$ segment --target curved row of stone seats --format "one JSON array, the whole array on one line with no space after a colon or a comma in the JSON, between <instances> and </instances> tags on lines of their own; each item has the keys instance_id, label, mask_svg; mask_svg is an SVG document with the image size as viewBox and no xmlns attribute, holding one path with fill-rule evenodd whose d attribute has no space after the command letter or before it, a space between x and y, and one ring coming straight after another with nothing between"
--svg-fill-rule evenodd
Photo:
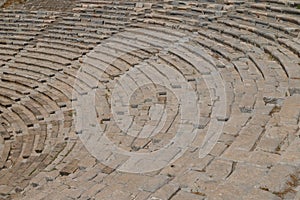
<instances>
[{"instance_id":1,"label":"curved row of stone seats","mask_svg":"<svg viewBox=\"0 0 300 200\"><path fill-rule=\"evenodd\" d=\"M39 49L31 48L27 48L25 52L21 53L21 57L15 59L12 65L17 66L19 63L24 64L30 66L35 66L39 68L41 67L45 67L51 70L60 71L64 69L60 68L57 68L56 65L60 65L58 66L64 65L68 65L71 63L67 60L69 59L73 60L78 58L78 54L76 54L73 52L69 54L60 54L60 52L55 50L51 52L38 48ZM39 43L37 44L39 47L44 45L44 46L48 47L47 44L41 43L43 44ZM55 75L55 73L49 73L48 76L52 76L51 77ZM42 81L47 81L47 79L42 78ZM70 94L68 97L71 98L71 96L70 91L68 94ZM74 46L73 42L71 46ZM40 55L44 54L44 56ZM39 72L41 71L40 69Z\"/></svg>"},{"instance_id":2,"label":"curved row of stone seats","mask_svg":"<svg viewBox=\"0 0 300 200\"><path fill-rule=\"evenodd\" d=\"M34 89L38 88L38 83L36 81L28 79L29 78L25 77L21 74L12 73L8 72L3 72L3 75L1 75L1 79L3 82L7 82L16 83L16 84L24 86L28 88L29 89Z\"/></svg>"},{"instance_id":3,"label":"curved row of stone seats","mask_svg":"<svg viewBox=\"0 0 300 200\"><path fill-rule=\"evenodd\" d=\"M60 91L56 91L50 88L47 90L34 87L34 89L36 89L40 95L38 96L33 93L37 93L29 89L25 95L29 95L27 96L34 99L32 100L39 102L39 104L35 104L35 106L31 106L32 101L31 103L29 100L28 104L31 108L30 110L36 111L33 113L37 120L42 120L48 116L50 114L54 114L57 109L60 108L67 106L66 105L65 101L69 99L68 98L64 96L64 93L60 93ZM23 79L27 79L25 78L24 78L19 81L23 83ZM19 79L14 76L11 78L17 79ZM40 108L42 109L40 111L35 109ZM14 85L15 88L19 86L20 85ZM20 101L20 98L16 100ZM26 98L24 101L26 102L27 100ZM23 99L22 101L21 99L21 103L23 103ZM16 99L16 97L15 98L12 99ZM43 113L43 115L40 114Z\"/></svg>"},{"instance_id":4,"label":"curved row of stone seats","mask_svg":"<svg viewBox=\"0 0 300 200\"><path fill-rule=\"evenodd\" d=\"M40 121L46 119L50 114L54 114L55 110L59 108L56 104L54 100L51 99L54 96L50 97L45 95L48 93L45 94L41 93L39 95L35 94L29 90L28 97L33 98L31 99L26 98L22 95L21 91L25 89L23 89L17 90L21 87L18 85L9 84L9 85L14 87L14 90L2 87L1 88L2 92L3 90L2 96L6 98L7 99L11 99L11 103L6 102L8 103L2 104L6 107L9 108L13 107L15 103L20 102L20 104L24 104L24 108L29 107L26 109L32 112L35 119ZM28 121L28 123L27 124L31 126L35 123ZM53 93L48 92L49 93L53 95ZM51 100L53 101L52 103Z\"/></svg>"},{"instance_id":5,"label":"curved row of stone seats","mask_svg":"<svg viewBox=\"0 0 300 200\"><path fill-rule=\"evenodd\" d=\"M56 24L48 30L48 37L51 38L58 38L56 39L62 38L68 41L68 40L76 42L86 43L87 45L96 44L98 43L96 42L105 38L109 35L117 31L118 31L117 20L101 19L99 22L90 18L81 17L79 13L77 14L72 14L67 17L63 17L61 21ZM124 26L125 24L119 23L120 26Z\"/></svg>"},{"instance_id":6,"label":"curved row of stone seats","mask_svg":"<svg viewBox=\"0 0 300 200\"><path fill-rule=\"evenodd\" d=\"M63 17L60 21L47 28L47 32L43 33L43 38L38 40L35 48L28 48L20 54L21 57L14 60L14 63L10 64L17 67L18 63L39 67L45 67L52 71L63 71L65 67L64 66L68 66L82 54L86 53L92 46L96 44L95 40L99 41L100 40L106 37L107 33L112 34L113 30L108 29L104 34L99 36L99 31L96 35L94 32L97 31L97 28L103 26L97 22L90 22L92 28L87 28L83 26L84 18L82 24L78 24L78 18L74 17ZM62 75L53 72L48 75L59 81L65 82L59 85L51 83L50 85L55 88L57 86L62 90L72 87L72 81L67 81L63 78L58 78ZM111 28L115 28L118 20L109 20L104 24L112 24ZM71 92L65 92L70 100L71 98ZM54 51L49 51L44 48L50 48ZM43 78L42 81L47 83L47 79ZM71 41L69 42L61 42L62 38L66 41ZM90 34L86 33L87 30L89 30ZM57 74L59 77L53 77ZM57 66L62 66L62 67L57 68ZM118 23L122 26L125 25ZM86 20L89 21L88 17ZM81 25L83 28L80 28Z\"/></svg>"},{"instance_id":7,"label":"curved row of stone seats","mask_svg":"<svg viewBox=\"0 0 300 200\"><path fill-rule=\"evenodd\" d=\"M296 14L294 15L300 14L300 12L297 8L281 7L270 5L262 3L258 3L254 4L250 4L249 7L257 9L266 10L268 10L276 12L291 14Z\"/></svg>"},{"instance_id":8,"label":"curved row of stone seats","mask_svg":"<svg viewBox=\"0 0 300 200\"><path fill-rule=\"evenodd\" d=\"M31 51L27 51L27 52L22 54L21 56L24 57L25 55L25 59L23 59L23 64L24 62L24 60L28 62L24 64L26 64L28 65L33 58L34 53ZM58 126L56 124L55 127L55 131L52 133L57 133L51 136L56 137L59 130ZM53 88L63 88L66 86L58 85L56 81ZM25 144L25 146L26 152L24 156L23 154L23 157L27 157L29 153L27 152L31 150L30 149L26 149L27 144ZM39 60L42 60L44 64L45 63L45 59L43 59L40 57L33 63L40 63ZM45 102L41 102L39 98L36 96L30 96L34 98L34 99L38 99L43 105ZM22 62L22 59L17 58L15 61L15 63L18 63L18 60ZM51 57L47 62L49 61L51 62L52 60L52 58L56 63L55 59L53 59L55 57ZM50 63L46 66L50 69L54 69L52 68L47 66L51 64ZM32 138L31 140L27 140L29 141L28 143L32 142ZM66 64L61 62L59 63L56 64ZM6 175L7 178L11 176L7 175ZM73 85L70 85L66 87L69 87ZM6 180L5 176L3 180ZM58 71L62 71L63 70L58 70ZM58 78L60 77L56 77L54 78ZM42 141L44 142L43 139ZM73 41L75 41L74 39ZM90 42L89 40L88 42ZM64 70L66 69L62 69ZM52 112L51 110L50 112ZM28 163L30 163L29 161ZM60 40L60 37L59 38ZM40 67L40 64L39 65ZM18 165L17 166L18 168Z\"/></svg>"},{"instance_id":9,"label":"curved row of stone seats","mask_svg":"<svg viewBox=\"0 0 300 200\"><path fill-rule=\"evenodd\" d=\"M255 53L248 52L244 56L236 60L230 61L234 64L234 68L236 69L245 85L245 88L248 88L244 95L243 94L241 102L244 102L239 105L239 107L243 113L251 112L255 110L255 97L258 90L264 90L263 96L268 97L272 97L276 98L285 96L286 88L288 83L286 79L287 78L286 74L280 65L273 60L269 60L268 55L263 56L256 56ZM213 39L218 36L217 32L206 33L211 36L204 35ZM200 44L206 43L207 39L201 38ZM257 85L257 90L254 86L253 90L249 88L252 85ZM256 51L256 53L260 52L262 55L265 53L262 51ZM218 52L218 51L215 45L214 51ZM246 64L243 63L246 62Z\"/></svg>"},{"instance_id":10,"label":"curved row of stone seats","mask_svg":"<svg viewBox=\"0 0 300 200\"><path fill-rule=\"evenodd\" d=\"M22 133L27 134L27 127L20 117L15 113L11 111L8 109L2 108L1 115L6 122L8 124L6 124L10 129L8 133L9 133L9 136L4 140L9 140L16 136L17 134L21 135L24 134Z\"/></svg>"},{"instance_id":11,"label":"curved row of stone seats","mask_svg":"<svg viewBox=\"0 0 300 200\"><path fill-rule=\"evenodd\" d=\"M24 100L22 101L21 102L22 106L26 107L29 111L30 110L38 121L41 121L48 117L49 117L49 113L47 113L47 110L41 107L36 103L38 102L28 100Z\"/></svg>"},{"instance_id":12,"label":"curved row of stone seats","mask_svg":"<svg viewBox=\"0 0 300 200\"><path fill-rule=\"evenodd\" d=\"M22 46L16 46L18 45L12 46L8 44L1 44L0 47L1 48L0 51L1 58L0 58L3 63L6 61L8 61L16 55L22 48Z\"/></svg>"},{"instance_id":13,"label":"curved row of stone seats","mask_svg":"<svg viewBox=\"0 0 300 200\"><path fill-rule=\"evenodd\" d=\"M21 11L2 10L0 13L0 26L2 31L0 31L0 36L1 50L0 54L3 61L8 61L12 59L20 50L24 48L24 46L30 43L47 25L53 21L52 15L46 12L41 12L41 13ZM37 19L36 15L40 16Z\"/></svg>"},{"instance_id":14,"label":"curved row of stone seats","mask_svg":"<svg viewBox=\"0 0 300 200\"><path fill-rule=\"evenodd\" d=\"M46 138L52 138L54 139L58 137L60 133L60 126L56 120L50 121L51 127L47 130L45 121L40 124L33 118L38 116L42 111L43 106L46 107L49 100L41 102L38 100L37 96L30 96L34 98L30 100L31 99L20 100L21 103L18 107L17 104L13 105L10 110L3 111L1 117L8 120L8 124L12 124L12 128L18 135L15 136L11 135L8 139L12 139L12 136L16 139L4 144L7 148L5 152L6 156L2 156L2 160L5 174L2 174L3 181L6 181L6 187L9 192L14 189L16 183L20 183L17 188L21 190L29 183L28 178L36 173L40 170L43 170L56 156L49 157L53 151L53 145L54 143L46 144ZM16 174L23 174L23 178L16 180ZM21 125L23 124L29 128L23 127L19 129L15 129L17 125ZM38 118L42 121L44 117L48 119L48 116L43 116L43 118ZM33 102L40 102L40 105L33 104ZM59 153L64 146L59 146ZM20 157L28 161L24 163ZM35 112L39 108L41 112ZM54 156L58 153L54 150ZM39 154L35 154L34 155L33 151L34 151ZM50 114L44 111L43 111L43 113ZM13 168L9 167L13 164ZM42 152L46 154L40 154ZM44 162L45 159L45 163L39 163ZM50 133L46 132L50 131Z\"/></svg>"},{"instance_id":15,"label":"curved row of stone seats","mask_svg":"<svg viewBox=\"0 0 300 200\"><path fill-rule=\"evenodd\" d=\"M136 3L137 2L123 1L117 1L119 2L113 1L104 1L86 0L80 0L78 4L77 5L78 7L91 8L98 8L96 7L103 8L107 8L104 10L108 10L108 11L112 9L123 10L131 10L135 7Z\"/></svg>"},{"instance_id":16,"label":"curved row of stone seats","mask_svg":"<svg viewBox=\"0 0 300 200\"><path fill-rule=\"evenodd\" d=\"M280 48L277 44L274 43L278 37L283 38L291 38L292 34L290 37L289 32L286 33L284 32L280 34L277 30L269 29L266 23L261 22L261 27L259 30L257 27L257 20L253 20L253 18L230 15L233 19L231 20L217 20L222 23L226 26L219 25L208 25L208 27L214 30L220 31L220 32L229 34L237 38L241 39L245 42L250 42L254 44L259 46L259 47L268 49L270 45L275 45ZM290 77L294 72L294 68L293 71L288 69L292 69L292 65L287 62L281 62L286 71L290 74ZM266 39L262 40L260 37L260 40L257 40L252 37L249 37L249 32L254 32L256 37L256 35L261 35ZM272 54L277 54L276 58L280 60L284 59L287 60L283 54L273 52L269 50L268 52L273 56ZM290 53L289 55L297 62L298 58ZM228 27L227 26L230 26L230 31L227 31ZM296 33L299 31L296 27L295 29ZM295 52L294 47L293 52ZM297 44L293 45L296 46Z\"/></svg>"},{"instance_id":17,"label":"curved row of stone seats","mask_svg":"<svg viewBox=\"0 0 300 200\"><path fill-rule=\"evenodd\" d=\"M42 48L33 48L32 47L24 49L24 52L20 53L19 57L14 59L13 62L8 63L9 68L7 70L13 69L14 72L22 71L24 68L24 66L31 66L28 70L33 71L37 76L37 80L34 76L32 78L42 83L50 82L48 84L52 87L56 87L56 81L60 81L54 77L59 75L64 69L70 65L72 61L78 58L78 52L76 55L74 52L70 53L63 53L59 55L60 51L45 51L44 47ZM73 86L61 87L62 90L66 89L66 91ZM67 97L71 99L71 92L61 92L69 95ZM41 68L45 68L42 71ZM61 95L59 96L65 96ZM42 44L37 44L40 45Z\"/></svg>"},{"instance_id":18,"label":"curved row of stone seats","mask_svg":"<svg viewBox=\"0 0 300 200\"><path fill-rule=\"evenodd\" d=\"M262 120L263 118L256 117L253 121L250 122L253 124L258 124L258 120ZM283 78L284 77L284 73L279 73L279 76L280 74ZM267 72L266 75L267 79L269 79L269 76ZM266 122L262 122L262 124L260 125L264 126ZM248 145L252 147L253 142L252 144L250 143L248 143L250 144ZM244 76L243 80L245 80L247 76ZM247 83L246 85L251 85L251 83ZM267 116L265 117L268 118L267 115L269 114L265 113L267 114L263 116ZM249 115L247 119L251 118L250 117ZM257 107L258 109L260 105L258 105ZM227 51L225 50L227 49L223 50L223 51ZM249 62L250 63L251 63L250 59ZM238 65L237 63L236 65ZM260 76L259 74L258 76ZM246 119L245 121L247 121ZM274 62L273 63L274 65ZM255 90L254 91L255 93ZM261 101L260 102L261 104ZM237 132L238 134L238 131Z\"/></svg>"},{"instance_id":19,"label":"curved row of stone seats","mask_svg":"<svg viewBox=\"0 0 300 200\"><path fill-rule=\"evenodd\" d=\"M282 67L286 72L287 75L291 78L297 78L297 74L300 74L297 71L298 68L295 68L294 65L297 65L297 61L299 60L297 53L295 56L294 51L291 51L287 48L283 48L275 43L277 40L277 36L275 35L274 34L272 38L272 30L267 30L263 33L264 32L259 32L255 30L251 31L247 31L252 29L251 28L251 24L243 26L241 26L239 21L235 22L229 21L223 21L221 22L227 25L234 29L238 29L238 31L243 30L241 34L243 34L238 36L244 41L247 42L251 37L252 33L248 33L251 32L264 36L264 39L260 38L260 40L256 40L254 39L250 42L258 46L263 49L268 53L270 54L270 56L278 60ZM280 37L284 37L283 33ZM290 38L290 36L286 36L286 38ZM291 58L293 61L292 63L290 60ZM269 33L265 32L269 31Z\"/></svg>"},{"instance_id":20,"label":"curved row of stone seats","mask_svg":"<svg viewBox=\"0 0 300 200\"><path fill-rule=\"evenodd\" d=\"M299 15L299 10L295 8L283 8L281 9L280 7L274 8L272 10L272 6L257 4L256 5L258 6L252 6L249 8L244 8L238 11L247 14L251 14L255 16L255 15L259 17L261 16L270 19L275 19L278 21L282 21L288 23L293 23L291 24L299 25L300 23L300 21L297 15Z\"/></svg>"},{"instance_id":21,"label":"curved row of stone seats","mask_svg":"<svg viewBox=\"0 0 300 200\"><path fill-rule=\"evenodd\" d=\"M33 113L31 113L31 111L26 109L26 107L21 106L17 105L14 105L11 107L11 111L17 114L27 127L33 127L37 122L35 117Z\"/></svg>"},{"instance_id":22,"label":"curved row of stone seats","mask_svg":"<svg viewBox=\"0 0 300 200\"><path fill-rule=\"evenodd\" d=\"M95 7L88 5L92 8L86 8L83 3L91 3L82 1L82 4L78 4L76 8L74 8L75 14L62 18L65 19L61 22L59 27L63 30L68 30L70 26L74 26L75 25L78 30L79 28L79 34L87 37L90 35L95 37L100 40L99 33L101 37L101 33L111 35L109 34L115 33L128 24L128 20L129 16L127 10L122 12L123 7L118 4L114 5L110 8L105 7L105 9L100 9L104 3L106 7L114 2L109 2L95 1L96 4L100 6L100 8ZM91 34L85 34L86 31L91 32ZM129 7L125 4L127 9ZM135 3L131 4L135 6ZM66 25L66 27L63 26Z\"/></svg>"},{"instance_id":23,"label":"curved row of stone seats","mask_svg":"<svg viewBox=\"0 0 300 200\"><path fill-rule=\"evenodd\" d=\"M46 38L39 38L37 41L37 47L44 47L53 49L57 49L63 51L75 53L85 53L93 47L91 46L87 46L82 44L78 42L67 41L63 41L59 39L51 38L52 39Z\"/></svg>"},{"instance_id":24,"label":"curved row of stone seats","mask_svg":"<svg viewBox=\"0 0 300 200\"><path fill-rule=\"evenodd\" d=\"M5 188L2 187L2 194L5 194L5 192L16 191L22 191L29 183L28 177L33 177L47 166L54 160L58 153L62 151L65 146L65 143L58 143L51 151L40 156L34 156L27 158L28 162L19 162L15 163L14 168L6 170L5 169L1 171L1 184L5 183ZM12 145L11 152L13 149L13 155L21 152L21 146L23 139L22 137L18 137L17 142ZM32 139L25 138L26 140L24 151L28 143L28 140L32 144ZM25 178L19 178L23 176Z\"/></svg>"},{"instance_id":25,"label":"curved row of stone seats","mask_svg":"<svg viewBox=\"0 0 300 200\"><path fill-rule=\"evenodd\" d=\"M49 114L55 114L56 110L60 109L59 108L59 104L58 106L56 102L55 103L56 98L59 98L59 96L48 96L44 94L42 93L44 92L37 92L29 95L30 98L35 100L36 101L42 106L46 109Z\"/></svg>"},{"instance_id":26,"label":"curved row of stone seats","mask_svg":"<svg viewBox=\"0 0 300 200\"><path fill-rule=\"evenodd\" d=\"M41 70L40 66L35 68L32 65L26 65L26 63L24 68L24 64L16 63L9 63L9 68L2 70L5 74L4 76L4 80L6 80L8 75L14 76L15 81L16 80L20 80L19 83L26 84L31 88L36 90L41 93L49 93L49 97L55 101L58 106L59 107L63 107L68 99L71 99L71 92L69 92L65 86L62 88L56 86L55 87L56 83L51 83L52 81L51 81L54 76L56 72L51 71L51 69L48 73L46 69ZM48 85L48 92L45 88L45 82L46 84L48 80ZM26 67L30 66L30 70ZM20 78L15 78L15 77L19 77Z\"/></svg>"},{"instance_id":27,"label":"curved row of stone seats","mask_svg":"<svg viewBox=\"0 0 300 200\"><path fill-rule=\"evenodd\" d=\"M5 119L8 119L8 122L13 125L13 129L18 134L22 133L24 136L24 141L18 136L11 135L9 139L16 137L16 139L6 144L11 144L11 150L8 146L6 152L7 156L2 157L2 166L8 167L12 165L14 166L10 172L6 173L2 178L7 181L7 180L12 178L12 180L8 182L7 186L8 192L14 188L9 184L14 184L15 179L11 177L13 173L21 174L25 167L18 167L23 160L18 157L21 157L28 160L26 166L30 165L35 159L31 157L33 151L40 153L44 150L51 152L52 147L50 145L45 149L46 136L45 131L45 124L41 126L43 131L37 131L36 134L31 133L31 127L39 126L39 124L36 120L40 121L48 118L50 114L54 114L55 111L59 109L58 103L51 104L51 101L55 102L56 98L58 98L58 93L51 93L51 90L47 90L44 94L42 90L35 94L32 90L38 89L39 81L35 86L28 82L30 80L34 81L40 77L34 77L32 73L27 74L27 76L17 70L10 71L10 68L4 68L2 73L1 80L5 82L4 86L14 85L14 87L7 87L8 92L12 88L19 94L28 95L29 99L22 99L25 97L14 97L13 101L19 99L21 105L17 107L13 103L10 110L7 110L0 115ZM52 121L56 123L52 127L51 137L56 138L59 134L60 131L56 121ZM36 168L32 167L25 178L18 180L28 182L27 178L29 177ZM24 123L25 127L17 128L16 125L21 125ZM38 139L34 149L35 137L39 138ZM66 101L66 99L61 100L57 99L62 103ZM39 169L43 169L43 165L40 165ZM25 92L27 87L31 88ZM27 133L26 125L29 128ZM41 157L47 157L47 153L46 155ZM22 186L25 187L26 183ZM23 143L25 145L19 145ZM41 159L36 159L42 161ZM10 114L14 113L14 115Z\"/></svg>"},{"instance_id":28,"label":"curved row of stone seats","mask_svg":"<svg viewBox=\"0 0 300 200\"><path fill-rule=\"evenodd\" d=\"M70 64L70 61L75 57L71 57L67 59L63 56L65 55L60 56L59 54L51 54L47 52L42 56L43 51L33 50L29 49L26 53L21 53L20 56L22 57L15 58L14 62L11 62L7 64L9 66L6 70L8 74L11 73L19 76L24 77L24 83L26 83L26 79L35 82L34 86L33 84L28 85L34 89L38 89L41 84L42 89L46 83L51 87L51 85L55 84L56 76L62 72L64 67ZM63 97L69 93L68 98L72 98L70 92L66 92L62 92L59 96ZM61 87L62 90L66 89L68 91L68 87ZM23 73L24 70L28 70L28 73ZM55 90L55 85L54 88Z\"/></svg>"},{"instance_id":29,"label":"curved row of stone seats","mask_svg":"<svg viewBox=\"0 0 300 200\"><path fill-rule=\"evenodd\" d=\"M260 49L254 46L250 43L247 43L247 40L243 40L243 43L238 48L239 42L241 40L238 40L234 37L230 37L233 35L226 32L225 33L226 27L226 26L217 25L217 31L216 28L212 26L207 27L212 30L214 30L212 32L208 31L201 31L202 35L209 38L221 43L225 44L244 53L244 54L249 55L251 59L255 59L256 58L250 55L252 55L259 52L262 53L264 52ZM259 62L256 62L257 69L263 74L260 74L264 77L268 76L270 69L264 65L259 65ZM226 56L228 60L230 60L235 59L231 57L235 54L230 54ZM236 34L238 30L231 29L231 33L235 33ZM221 51L217 48L215 48L215 51ZM275 63L273 64L278 66L278 65L279 64ZM283 68L281 67L279 65L279 68ZM231 41L230 43L227 41ZM269 59L270 61L273 59ZM222 34L218 33L221 32ZM224 36L227 35L227 37ZM246 31L245 34L246 36ZM265 61L260 61L263 62Z\"/></svg>"},{"instance_id":30,"label":"curved row of stone seats","mask_svg":"<svg viewBox=\"0 0 300 200\"><path fill-rule=\"evenodd\" d=\"M66 119L70 114L64 115L62 123L69 122L62 127L60 122L51 119L48 129L44 121L49 121L53 115L56 115L56 111L63 109L72 98L72 90L73 84L70 77L76 78L76 72L73 76L70 70L66 71L69 65L81 55L86 52L95 44L94 39L100 40L102 37L93 37L83 33L77 33L72 35L69 40L73 42L62 42L60 36L52 37L51 32L56 34L60 32L60 27L54 25L44 33L38 32L44 36L37 40L36 45L27 47L22 46L23 50L18 57L12 58L10 62L6 63L6 67L2 71L2 81L9 85L13 85L14 88L29 88L27 89L21 89L17 92L27 96L26 98L22 97L21 106L17 107L13 106L6 113L14 112L21 119L15 124L24 124L26 126L17 130L24 130L22 136L9 135L10 140L5 143L7 155L3 157L3 166L5 166L3 173L2 180L7 182L5 190L8 192L15 190L14 184L22 182L17 189L21 191L28 183L28 178L33 176L54 161L58 154L66 147L63 143L58 143L53 150L53 146L56 142L53 139L66 137L65 133L70 132L71 122ZM12 176L12 174L21 174L24 173L24 178L17 181ZM27 159L26 165L21 164L24 162L20 158ZM14 167L7 172L6 168L12 165ZM23 22L33 22L31 19L27 19ZM31 128L37 129L33 135ZM7 144L11 144L12 148L7 147ZM67 31L61 33L70 35ZM48 51L49 46L54 51ZM65 17L64 21L71 21ZM22 49L16 49L18 53ZM72 25L68 30L72 30ZM26 125L29 129L27 133ZM42 121L41 124L36 120ZM4 138L8 139L7 134ZM89 37L93 39L84 39ZM6 102L2 105L8 105ZM33 28L32 30L38 31ZM62 22L61 24L67 24Z\"/></svg>"},{"instance_id":31,"label":"curved row of stone seats","mask_svg":"<svg viewBox=\"0 0 300 200\"><path fill-rule=\"evenodd\" d=\"M139 46L141 47L146 46L142 44L145 43L149 42L149 44L155 45L159 47L158 43L159 44L165 43L163 41L158 39L158 38L162 38L155 35L164 35L159 31L155 31L155 27L152 27L152 32L148 33L147 31L139 32L132 30L128 33L124 34L119 34L121 35L117 37L126 37L126 39L127 40L123 40L123 43L126 41L128 41L129 42L125 45L135 46L133 45L137 43L141 44ZM122 40L120 39L113 38L112 41L115 41L119 43L115 43L109 42L111 43L107 44L111 49L111 46L113 46L115 50L123 52L122 51L123 48L128 49L128 47L124 46L122 48ZM97 49L96 48L96 52L99 52L105 55L104 57L109 56L104 54L106 54L104 50L100 51ZM163 38L167 41L165 42L168 42L173 41L167 38L173 38L170 36ZM130 38L130 32L135 36L134 38ZM130 62L130 56L127 56L129 61L126 62ZM123 58L122 56L120 57L118 57L118 59ZM114 58L110 59L112 60L116 59ZM135 39L139 38L138 41ZM158 29L163 30L163 29L158 28ZM180 68L180 70L184 70L182 69ZM126 67L125 69L122 70L126 70ZM158 40L159 42L159 43L157 42ZM120 50L118 49L119 47L120 49ZM101 58L103 57L102 55Z\"/></svg>"},{"instance_id":32,"label":"curved row of stone seats","mask_svg":"<svg viewBox=\"0 0 300 200\"><path fill-rule=\"evenodd\" d=\"M25 55L27 58L20 57L15 60L14 63L8 63L9 68L6 68L2 79L5 81L9 81L9 75L14 75L14 81L27 86L33 89L35 89L42 93L47 90L44 89L45 85L46 84L56 92L54 96L49 95L49 96L57 98L57 100L55 99L59 107L65 106L64 102L72 99L72 89L74 82L70 75L64 75L60 72L62 72L65 64L68 64L68 61L61 59L62 61L57 60L55 64L51 61L57 57L53 57L45 62L40 60L32 55L33 53L30 52ZM43 63L47 64L46 63L56 67L55 70L51 67L46 68L49 72L42 70L41 69ZM21 73L28 68L23 68L23 66L34 66L35 62L38 65L34 67L30 67L30 70L35 73ZM58 65L63 65L59 69L56 69ZM39 85L41 85L41 90L39 89ZM76 74L74 74L75 79L76 78ZM27 81L31 80L31 82ZM34 63L31 62L34 61Z\"/></svg>"},{"instance_id":33,"label":"curved row of stone seats","mask_svg":"<svg viewBox=\"0 0 300 200\"><path fill-rule=\"evenodd\" d=\"M57 71L50 68L41 67L41 66L32 64L28 65L28 63L24 60L19 60L15 62L11 62L4 64L7 66L13 71L17 71L21 73L21 72L25 74L31 74L32 77L37 77L35 78L41 82L44 82L44 78L47 77L47 78L50 77L50 78L54 76Z\"/></svg>"},{"instance_id":34,"label":"curved row of stone seats","mask_svg":"<svg viewBox=\"0 0 300 200\"><path fill-rule=\"evenodd\" d=\"M298 1L290 0L259 0L256 2L260 2L267 3L272 4L270 3L277 5L294 7L300 4Z\"/></svg>"},{"instance_id":35,"label":"curved row of stone seats","mask_svg":"<svg viewBox=\"0 0 300 200\"><path fill-rule=\"evenodd\" d=\"M17 35L19 34L30 35L34 36L39 33L39 31L43 30L48 24L54 21L56 13L50 13L44 12L46 13L40 13L24 11L19 11L1 10L1 14L0 15L4 15L1 18L1 25L4 29L6 28L16 34ZM5 14L7 13L11 14L8 16ZM27 32L21 32L22 30L26 31L27 29ZM14 32L12 28L16 28ZM35 16L39 16L38 18ZM5 33L8 34L8 32ZM26 38L29 39L31 38Z\"/></svg>"}]
</instances>

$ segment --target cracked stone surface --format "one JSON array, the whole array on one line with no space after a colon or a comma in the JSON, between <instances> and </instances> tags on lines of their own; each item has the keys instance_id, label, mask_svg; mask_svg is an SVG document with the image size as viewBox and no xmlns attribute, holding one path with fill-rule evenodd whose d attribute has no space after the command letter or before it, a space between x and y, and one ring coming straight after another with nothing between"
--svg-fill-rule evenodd
<instances>
[{"instance_id":1,"label":"cracked stone surface","mask_svg":"<svg viewBox=\"0 0 300 200\"><path fill-rule=\"evenodd\" d=\"M52 199L111 200L162 200L275 199L300 199L300 2L296 0L260 0L254 1L232 0L190 0L186 1L160 0L145 1L127 0L122 1L78 0L57 1L45 0L0 0L0 199L48 200Z\"/></svg>"}]
</instances>

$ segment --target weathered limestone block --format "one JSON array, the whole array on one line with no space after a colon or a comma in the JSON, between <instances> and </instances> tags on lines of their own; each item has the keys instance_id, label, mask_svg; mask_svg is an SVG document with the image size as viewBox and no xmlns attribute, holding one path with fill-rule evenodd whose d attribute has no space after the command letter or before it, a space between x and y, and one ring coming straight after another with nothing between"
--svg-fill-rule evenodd
<instances>
[{"instance_id":1,"label":"weathered limestone block","mask_svg":"<svg viewBox=\"0 0 300 200\"><path fill-rule=\"evenodd\" d=\"M76 171L78 167L78 162L80 162L76 159L73 160L69 163L61 170L60 169L60 174L63 176L69 176L67 175L71 174Z\"/></svg>"}]
</instances>

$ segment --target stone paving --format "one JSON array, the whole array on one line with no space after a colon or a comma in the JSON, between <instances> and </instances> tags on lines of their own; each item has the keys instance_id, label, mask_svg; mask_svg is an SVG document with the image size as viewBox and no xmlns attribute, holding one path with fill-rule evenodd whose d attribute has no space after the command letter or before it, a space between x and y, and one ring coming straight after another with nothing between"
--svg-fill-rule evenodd
<instances>
[{"instance_id":1,"label":"stone paving","mask_svg":"<svg viewBox=\"0 0 300 200\"><path fill-rule=\"evenodd\" d=\"M0 1L0 107L0 199L34 199L131 200L268 199L300 199L300 14L300 2L296 0L268 0L246 1L241 0L189 1L158 0L146 1L110 1L94 0L54 1L41 0L15 1Z\"/></svg>"}]
</instances>

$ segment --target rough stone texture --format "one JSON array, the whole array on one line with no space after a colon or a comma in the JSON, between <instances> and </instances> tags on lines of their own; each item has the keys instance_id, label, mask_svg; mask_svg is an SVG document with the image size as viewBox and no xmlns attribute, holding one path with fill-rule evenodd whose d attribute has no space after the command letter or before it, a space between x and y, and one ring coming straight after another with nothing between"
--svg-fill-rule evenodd
<instances>
[{"instance_id":1,"label":"rough stone texture","mask_svg":"<svg viewBox=\"0 0 300 200\"><path fill-rule=\"evenodd\" d=\"M1 7L5 4L6 0L1 0L0 3L0 7Z\"/></svg>"},{"instance_id":2,"label":"rough stone texture","mask_svg":"<svg viewBox=\"0 0 300 200\"><path fill-rule=\"evenodd\" d=\"M193 1L136 1L68 0L64 1L42 0L0 0L0 199L64 199L138 200L249 199L300 199L300 54L299 1L284 0L245 1L239 0ZM136 155L156 152L171 144L171 140L181 134L180 144L188 144L186 150L182 146L159 154L143 162L138 159L129 160L126 155L102 151L100 155L103 159L97 159L95 149L102 140L100 130L94 135L89 135L84 124L92 128L100 126L108 139L113 142L107 146L113 146ZM95 99L95 108L81 107L86 117L80 117L81 98ZM91 148L84 143L85 138L92 138ZM136 173L128 173L121 170L136 168ZM156 168L144 173L142 169ZM91 91L95 91L96 97L91 97ZM83 125L78 124L78 119L84 121ZM93 118L87 117L94 112ZM174 157L179 158L169 163Z\"/></svg>"}]
</instances>

